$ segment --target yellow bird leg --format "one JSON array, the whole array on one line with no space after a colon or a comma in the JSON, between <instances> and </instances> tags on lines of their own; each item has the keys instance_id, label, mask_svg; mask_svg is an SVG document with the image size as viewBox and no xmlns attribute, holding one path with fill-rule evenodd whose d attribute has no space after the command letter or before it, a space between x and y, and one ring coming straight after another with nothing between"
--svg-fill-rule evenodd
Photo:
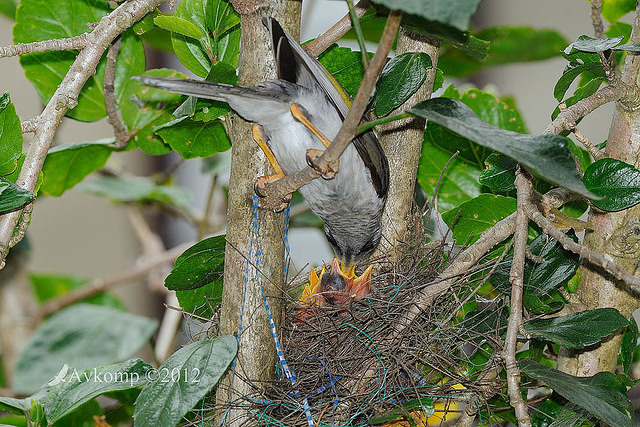
<instances>
[{"instance_id":1,"label":"yellow bird leg","mask_svg":"<svg viewBox=\"0 0 640 427\"><path fill-rule=\"evenodd\" d=\"M332 142L327 138L311 123L306 114L302 106L298 104L294 103L290 105L290 110L294 118L299 121L313 133L323 144L327 149Z\"/></svg>"},{"instance_id":2,"label":"yellow bird leg","mask_svg":"<svg viewBox=\"0 0 640 427\"><path fill-rule=\"evenodd\" d=\"M252 133L254 141L255 141L264 153L267 159L272 166L275 172L275 174L258 177L254 186L254 191L260 196L264 196L263 190L265 185L283 178L285 174L278 162L269 144L268 138L265 133L263 127L255 123L252 128ZM285 209L289 203L292 197L292 193L291 193L284 197L280 206L275 210L279 212Z\"/></svg>"}]
</instances>

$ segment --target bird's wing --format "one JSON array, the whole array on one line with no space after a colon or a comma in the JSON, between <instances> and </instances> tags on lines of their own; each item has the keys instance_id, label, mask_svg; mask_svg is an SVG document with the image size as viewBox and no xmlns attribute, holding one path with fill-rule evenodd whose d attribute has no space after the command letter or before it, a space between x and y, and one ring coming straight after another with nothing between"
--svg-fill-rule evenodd
<instances>
[{"instance_id":1,"label":"bird's wing","mask_svg":"<svg viewBox=\"0 0 640 427\"><path fill-rule=\"evenodd\" d=\"M348 94L331 74L314 58L305 51L280 25L275 19L264 17L263 21L271 35L278 74L278 78L313 90L318 88L324 92L337 110L342 120L347 116L352 101ZM389 183L389 168L386 156L378 140L373 131L369 131L352 141L355 147L366 166L370 171L372 182L380 199L386 197Z\"/></svg>"}]
</instances>

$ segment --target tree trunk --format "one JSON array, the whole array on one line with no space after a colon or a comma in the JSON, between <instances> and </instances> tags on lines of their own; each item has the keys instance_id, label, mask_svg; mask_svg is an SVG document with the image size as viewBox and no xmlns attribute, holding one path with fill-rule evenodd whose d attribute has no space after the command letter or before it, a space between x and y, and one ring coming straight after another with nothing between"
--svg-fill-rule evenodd
<instances>
[{"instance_id":1,"label":"tree trunk","mask_svg":"<svg viewBox=\"0 0 640 427\"><path fill-rule=\"evenodd\" d=\"M379 134L381 143L389 160L390 174L390 183L388 197L382 219L382 236L380 245L371 257L376 260L385 260L388 255L396 256L396 243L404 239L408 229L412 211L417 170L422 146L425 123L425 119L415 118L410 118L383 125ZM430 56L433 63L421 88L397 110L390 115L398 114L419 102L430 98L436 73L439 50L439 41L428 39L405 29L401 28L398 38L396 53L400 54L408 52L425 52Z\"/></svg>"},{"instance_id":2,"label":"tree trunk","mask_svg":"<svg viewBox=\"0 0 640 427\"><path fill-rule=\"evenodd\" d=\"M617 262L626 267L628 272L635 273L640 259L640 206L637 205L625 211L608 213L596 213L592 215L594 230L586 235L585 244L589 249L609 255ZM640 307L640 300L631 294L624 284L616 282L611 276L592 266L586 264L581 267L582 279L578 290L571 301L571 311L609 307L617 308L623 316L630 317L634 310ZM640 111L630 111L617 103L607 141L605 156L618 159L640 168ZM614 371L623 334L619 332L596 347L587 351L573 352L563 348L560 354L559 369L571 374L581 376L590 376L602 371ZM640 59L639 55L627 54L622 80L625 84L637 86L640 75ZM636 8L636 12L631 39L631 43L640 43L640 10Z\"/></svg>"},{"instance_id":3,"label":"tree trunk","mask_svg":"<svg viewBox=\"0 0 640 427\"><path fill-rule=\"evenodd\" d=\"M275 320L278 324L281 317L284 261L283 226L283 215L258 209L256 227L252 226L254 217L253 200L253 186L257 177L273 173L258 146L252 139L251 125L235 116L232 122L232 154L228 209L227 242L224 271L224 284L220 317L220 333L235 335L239 332L240 315L242 314L242 333L234 371L227 374L219 384L216 398L219 408L233 402L233 407L225 414L225 424L234 426L252 424L250 411L240 409L239 405L248 403L243 397L255 396L261 392L255 386L273 381L276 364L276 352L265 309L260 288L263 287ZM258 9L253 2L237 1L232 4L242 16L241 27L242 31L239 73L239 85L254 85L258 82L275 78L275 66L268 33L261 21L263 15L274 16L295 38L299 35L300 1L274 0L261 3L262 7ZM249 257L249 274L245 274L246 266ZM255 272L254 265L258 265L259 272Z\"/></svg>"}]
</instances>

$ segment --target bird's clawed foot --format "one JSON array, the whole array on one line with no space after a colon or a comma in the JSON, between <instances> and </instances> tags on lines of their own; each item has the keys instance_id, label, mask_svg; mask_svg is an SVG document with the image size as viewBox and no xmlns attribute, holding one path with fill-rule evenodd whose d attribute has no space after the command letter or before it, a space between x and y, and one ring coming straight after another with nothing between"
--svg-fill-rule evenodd
<instances>
[{"instance_id":1,"label":"bird's clawed foot","mask_svg":"<svg viewBox=\"0 0 640 427\"><path fill-rule=\"evenodd\" d=\"M284 177L285 175L274 154L270 147L268 138L262 126L255 124L252 129L253 137L254 140L264 153L273 168L276 174L259 177L254 184L254 192L260 197L265 197L264 189L266 184L274 182ZM290 193L281 200L281 204L274 209L277 213L283 211L288 205L292 197L292 193Z\"/></svg>"},{"instance_id":2,"label":"bird's clawed foot","mask_svg":"<svg viewBox=\"0 0 640 427\"><path fill-rule=\"evenodd\" d=\"M320 150L312 149L308 149L306 153L306 158L307 164L313 168L320 173L323 179L333 179L337 173L337 169L332 168L331 166L327 164L326 167L320 166L317 161L319 157L323 155L324 151Z\"/></svg>"}]
</instances>

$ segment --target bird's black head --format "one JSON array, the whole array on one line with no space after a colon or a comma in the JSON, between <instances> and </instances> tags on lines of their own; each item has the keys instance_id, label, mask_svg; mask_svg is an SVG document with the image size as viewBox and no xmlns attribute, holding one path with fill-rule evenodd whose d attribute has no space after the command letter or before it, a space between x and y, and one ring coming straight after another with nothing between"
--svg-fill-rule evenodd
<instances>
[{"instance_id":1,"label":"bird's black head","mask_svg":"<svg viewBox=\"0 0 640 427\"><path fill-rule=\"evenodd\" d=\"M328 241L332 246L337 256L345 265L349 265L353 264L357 261L365 258L372 253L380 241L381 235L381 231L379 227L370 231L365 228L357 227L350 230L342 231L339 235L325 224L324 230Z\"/></svg>"}]
</instances>

